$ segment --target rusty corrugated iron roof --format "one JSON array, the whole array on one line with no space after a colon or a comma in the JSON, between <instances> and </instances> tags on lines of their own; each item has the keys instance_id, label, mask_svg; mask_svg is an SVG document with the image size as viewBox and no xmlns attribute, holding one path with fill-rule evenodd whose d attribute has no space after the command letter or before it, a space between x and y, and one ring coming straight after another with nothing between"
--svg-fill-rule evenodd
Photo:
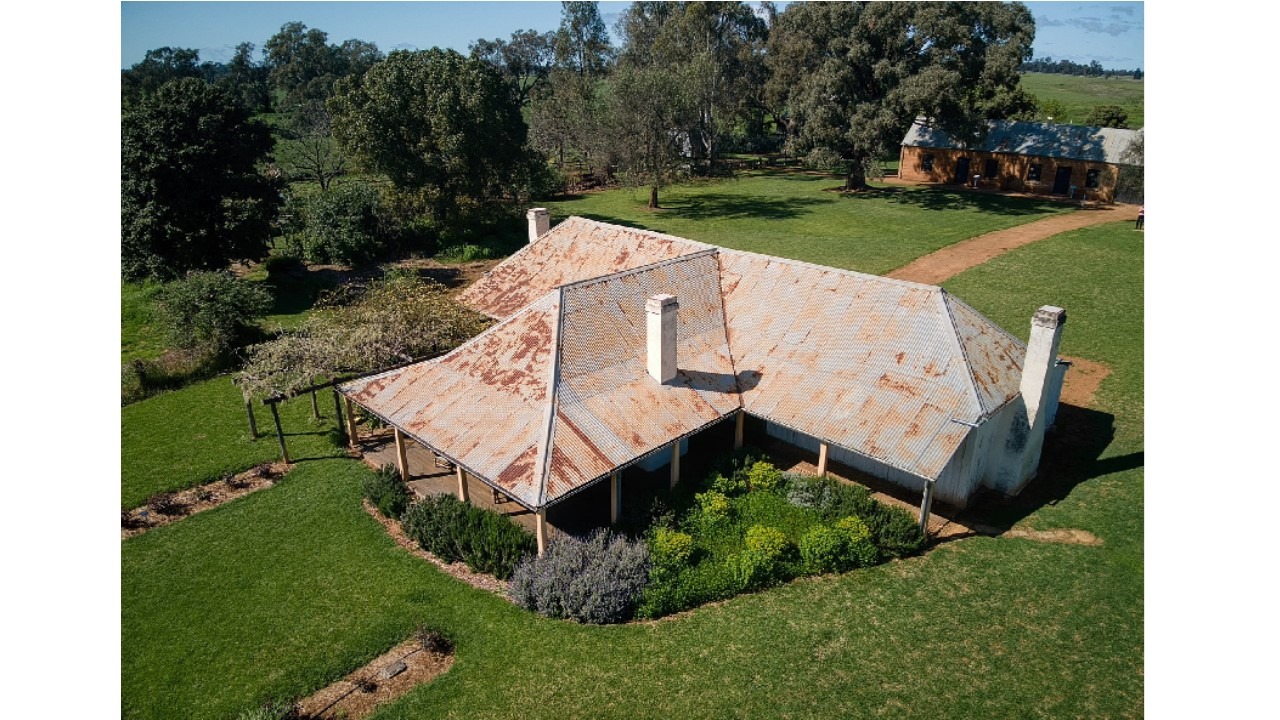
<instances>
[{"instance_id":1,"label":"rusty corrugated iron roof","mask_svg":"<svg viewBox=\"0 0 1280 720\"><path fill-rule=\"evenodd\" d=\"M570 217L504 261L458 295L459 301L480 312L498 319L508 317L551 290L562 285L636 268L712 248L712 246L677 237L574 217Z\"/></svg>"},{"instance_id":2,"label":"rusty corrugated iron roof","mask_svg":"<svg viewBox=\"0 0 1280 720\"><path fill-rule=\"evenodd\" d=\"M741 409L920 477L936 479L972 428L1018 394L1025 346L975 310L938 287L689 242L655 233L571 218L497 267L465 299L496 317L538 287L544 294L446 357L355 381L340 388L344 393L531 508L547 506L689 433ZM678 375L662 386L646 373L645 300L660 293L678 296ZM636 268L618 268L656 255L659 261ZM613 270L599 278L588 274L601 267Z\"/></svg>"}]
</instances>

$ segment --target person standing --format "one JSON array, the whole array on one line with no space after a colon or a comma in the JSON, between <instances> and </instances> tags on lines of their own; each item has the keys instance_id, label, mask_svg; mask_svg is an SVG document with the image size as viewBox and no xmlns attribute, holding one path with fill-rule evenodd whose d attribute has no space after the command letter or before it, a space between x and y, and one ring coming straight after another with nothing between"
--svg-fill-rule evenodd
<instances>
[{"instance_id":1,"label":"person standing","mask_svg":"<svg viewBox=\"0 0 1280 720\"><path fill-rule=\"evenodd\" d=\"M1136 220L1135 229L1138 230L1142 230L1144 226L1144 220L1145 206L1141 206Z\"/></svg>"}]
</instances>

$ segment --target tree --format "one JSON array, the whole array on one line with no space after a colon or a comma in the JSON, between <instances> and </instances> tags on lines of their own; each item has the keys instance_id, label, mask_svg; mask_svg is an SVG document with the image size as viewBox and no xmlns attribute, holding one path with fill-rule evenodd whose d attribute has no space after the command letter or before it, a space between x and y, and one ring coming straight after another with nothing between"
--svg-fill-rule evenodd
<instances>
[{"instance_id":1,"label":"tree","mask_svg":"<svg viewBox=\"0 0 1280 720\"><path fill-rule=\"evenodd\" d=\"M528 104L531 95L552 70L554 54L553 45L554 33L538 33L533 30L516 30L509 41L480 39L470 45L471 57L487 63L500 72L508 81L518 104L522 107Z\"/></svg>"},{"instance_id":2,"label":"tree","mask_svg":"<svg viewBox=\"0 0 1280 720\"><path fill-rule=\"evenodd\" d=\"M270 72L270 82L286 109L312 101L325 101L331 96L336 82L343 77L362 75L384 57L373 43L359 40L348 40L339 45L329 45L327 33L296 21L284 24L280 31L269 39L263 49Z\"/></svg>"},{"instance_id":3,"label":"tree","mask_svg":"<svg viewBox=\"0 0 1280 720\"><path fill-rule=\"evenodd\" d=\"M1115 105L1099 105L1094 107L1086 118L1083 124L1091 126L1127 129L1127 113L1122 107Z\"/></svg>"},{"instance_id":4,"label":"tree","mask_svg":"<svg viewBox=\"0 0 1280 720\"><path fill-rule=\"evenodd\" d=\"M185 77L197 78L201 76L198 51L193 49L171 48L167 46L147 51L143 61L132 66L127 70L122 71L122 100L125 105L133 104L144 98L154 95L159 88L169 81Z\"/></svg>"},{"instance_id":5,"label":"tree","mask_svg":"<svg viewBox=\"0 0 1280 720\"><path fill-rule=\"evenodd\" d=\"M610 81L609 135L617 148L619 166L630 184L650 187L649 208L659 208L659 192L687 162L689 138L681 129L689 126L697 110L686 94L684 80L673 71L659 67L642 68L623 63L615 71Z\"/></svg>"},{"instance_id":6,"label":"tree","mask_svg":"<svg viewBox=\"0 0 1280 720\"><path fill-rule=\"evenodd\" d=\"M1122 202L1141 203L1144 197L1144 133L1139 130L1121 154L1115 193L1116 199Z\"/></svg>"},{"instance_id":7,"label":"tree","mask_svg":"<svg viewBox=\"0 0 1280 720\"><path fill-rule=\"evenodd\" d=\"M1068 122L1068 111L1065 105L1060 101L1053 98L1037 102L1037 117L1047 122L1055 122L1060 124Z\"/></svg>"},{"instance_id":8,"label":"tree","mask_svg":"<svg viewBox=\"0 0 1280 720\"><path fill-rule=\"evenodd\" d=\"M272 140L267 126L250 119L247 111L223 90L190 77L164 84L153 96L126 110L122 118L122 266L128 279L178 277L193 269L223 269L231 261L263 257L280 200L278 184L260 172L259 165L270 158Z\"/></svg>"},{"instance_id":9,"label":"tree","mask_svg":"<svg viewBox=\"0 0 1280 720\"><path fill-rule=\"evenodd\" d=\"M466 206L481 208L523 199L540 159L527 145L527 129L505 80L491 66L449 50L436 49L415 52L395 51L360 78L342 80L329 106L334 115L334 134L343 149L370 169L386 174L398 190L421 191L436 222L449 222Z\"/></svg>"},{"instance_id":10,"label":"tree","mask_svg":"<svg viewBox=\"0 0 1280 720\"><path fill-rule=\"evenodd\" d=\"M251 112L261 112L269 109L270 99L267 83L268 69L255 62L252 57L255 47L252 43L245 42L237 45L234 56L225 68L225 72L216 82L223 87Z\"/></svg>"},{"instance_id":11,"label":"tree","mask_svg":"<svg viewBox=\"0 0 1280 720\"><path fill-rule=\"evenodd\" d=\"M605 74L612 63L614 52L609 40L609 36L596 2L562 2L561 24L554 37L554 49L556 64L560 67L572 70L581 75L596 75Z\"/></svg>"},{"instance_id":12,"label":"tree","mask_svg":"<svg viewBox=\"0 0 1280 720\"><path fill-rule=\"evenodd\" d=\"M779 16L772 33L798 35L780 42L792 48L786 62L795 63L790 75L798 80L787 99L798 124L795 146L800 151L826 146L848 162L847 190L865 188L865 165L894 152L915 117L920 116L967 145L981 141L988 119L1006 117L1033 109L1033 99L1019 88L1018 64L1029 58L1035 26L1030 12L1021 3L920 2L792 3Z\"/></svg>"},{"instance_id":13,"label":"tree","mask_svg":"<svg viewBox=\"0 0 1280 720\"><path fill-rule=\"evenodd\" d=\"M618 29L625 39L621 61L640 67L663 67L675 70L684 76L689 95L698 108L691 127L683 128L698 140L702 154L713 167L720 137L745 115L756 87L763 83L763 56L766 26L747 4L739 2L685 3L635 2L618 23Z\"/></svg>"},{"instance_id":14,"label":"tree","mask_svg":"<svg viewBox=\"0 0 1280 720\"><path fill-rule=\"evenodd\" d=\"M316 180L322 192L328 191L334 179L346 172L346 160L333 137L332 116L323 102L313 100L305 102L289 113L285 131L285 141L279 146L279 154L282 166L291 178Z\"/></svg>"}]
</instances>

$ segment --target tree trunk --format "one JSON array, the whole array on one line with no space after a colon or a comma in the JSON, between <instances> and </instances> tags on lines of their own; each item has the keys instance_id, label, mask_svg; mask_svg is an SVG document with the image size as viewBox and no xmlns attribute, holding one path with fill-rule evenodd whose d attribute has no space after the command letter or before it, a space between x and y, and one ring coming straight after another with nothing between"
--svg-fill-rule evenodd
<instances>
[{"instance_id":1,"label":"tree trunk","mask_svg":"<svg viewBox=\"0 0 1280 720\"><path fill-rule=\"evenodd\" d=\"M659 207L658 202L658 187L655 185L650 187L650 195L648 208L652 209L656 209Z\"/></svg>"},{"instance_id":2,"label":"tree trunk","mask_svg":"<svg viewBox=\"0 0 1280 720\"><path fill-rule=\"evenodd\" d=\"M847 177L845 191L851 191L855 192L867 189L865 172L865 168L861 158L858 158L851 162L850 171Z\"/></svg>"}]
</instances>

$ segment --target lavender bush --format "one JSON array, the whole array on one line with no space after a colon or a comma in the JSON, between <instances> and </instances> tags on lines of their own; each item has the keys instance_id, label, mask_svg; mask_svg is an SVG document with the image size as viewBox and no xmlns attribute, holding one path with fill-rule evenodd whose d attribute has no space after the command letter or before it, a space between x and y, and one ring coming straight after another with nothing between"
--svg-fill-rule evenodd
<instances>
[{"instance_id":1,"label":"lavender bush","mask_svg":"<svg viewBox=\"0 0 1280 720\"><path fill-rule=\"evenodd\" d=\"M648 549L644 541L630 541L607 530L597 530L584 540L568 536L559 536L550 541L543 556L527 558L517 566L511 578L509 593L515 603L548 617L570 619L586 623L603 624L624 622L632 616L640 596L648 580L650 561Z\"/></svg>"}]
</instances>

